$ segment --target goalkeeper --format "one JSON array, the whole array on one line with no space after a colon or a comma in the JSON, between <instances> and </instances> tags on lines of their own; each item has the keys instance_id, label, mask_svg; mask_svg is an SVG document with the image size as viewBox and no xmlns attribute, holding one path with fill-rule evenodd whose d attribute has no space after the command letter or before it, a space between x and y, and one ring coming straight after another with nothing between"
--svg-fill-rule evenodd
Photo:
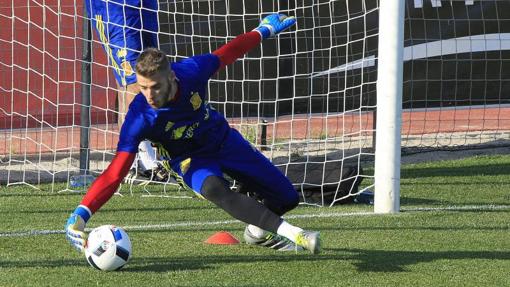
<instances>
[{"instance_id":1,"label":"goalkeeper","mask_svg":"<svg viewBox=\"0 0 510 287\"><path fill-rule=\"evenodd\" d=\"M157 0L109 0L105 1L87 0L84 3L93 26L106 54L109 64L112 68L117 84L118 91L122 94L118 97L119 105L119 124L121 124L131 102L140 91L136 81L136 75L133 68L137 58L144 49L150 47L158 47L158 40L157 36L158 28L158 5ZM166 181L166 172L162 173L161 167L157 165L156 154L149 141L141 141L138 148L138 159L135 164L144 176L157 180ZM135 169L131 172L136 174Z\"/></svg>"},{"instance_id":2,"label":"goalkeeper","mask_svg":"<svg viewBox=\"0 0 510 287\"><path fill-rule=\"evenodd\" d=\"M132 102L121 130L116 154L110 165L95 181L68 220L65 229L67 238L74 247L82 251L86 243L85 224L96 211L112 197L133 161L140 141L147 139L156 144L161 154L168 158L167 164L180 183L217 205L235 218L248 224L244 233L246 243L265 246L280 250L298 250L305 249L317 254L320 249L320 232L303 230L286 222L281 216L298 205L298 195L290 182L263 154L258 151L236 130L230 127L224 117L205 102L208 80L216 72L259 45L262 40L275 35L294 24L296 19L280 14L268 15L254 31L241 35L212 53L196 56L171 64L163 52L154 48L146 49L139 57L136 65L137 81L141 91ZM255 190L261 201L231 190L223 175L224 173Z\"/></svg>"}]
</instances>

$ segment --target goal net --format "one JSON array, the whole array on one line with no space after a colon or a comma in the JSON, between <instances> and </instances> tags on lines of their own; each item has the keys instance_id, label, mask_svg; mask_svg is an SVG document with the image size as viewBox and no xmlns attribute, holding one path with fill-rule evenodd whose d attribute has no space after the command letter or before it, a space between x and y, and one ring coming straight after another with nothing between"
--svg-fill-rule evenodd
<instances>
[{"instance_id":1,"label":"goal net","mask_svg":"<svg viewBox=\"0 0 510 287\"><path fill-rule=\"evenodd\" d=\"M510 78L508 73L510 49L510 2L497 0L489 1L434 1L416 0L407 4L405 48L404 55L404 83L402 143L403 151L411 153L422 151L442 149L446 150L508 146L509 142L510 119L508 115L510 99Z\"/></svg>"},{"instance_id":2,"label":"goal net","mask_svg":"<svg viewBox=\"0 0 510 287\"><path fill-rule=\"evenodd\" d=\"M209 101L228 118L231 125L241 131L250 141L287 174L298 190L303 191L336 191L341 180L352 180L352 178L340 178L345 166L359 168L373 159L372 141L373 127L372 117L375 104L376 69L359 60L374 53L377 46L377 2L365 3L358 1L347 3L343 1L184 1L169 1L160 4L160 10L169 12L160 14L160 33L165 35L168 40L160 41L162 49L176 58L213 51L238 35L249 31L258 25L262 15L277 11L295 16L297 20L296 29L280 34L277 38L264 41L260 49L256 49L223 71L209 85ZM354 176L370 177L370 175L358 173ZM365 21L366 17L373 17L371 22ZM305 192L302 200L307 200Z\"/></svg>"},{"instance_id":3,"label":"goal net","mask_svg":"<svg viewBox=\"0 0 510 287\"><path fill-rule=\"evenodd\" d=\"M334 192L336 202L344 198L339 191L342 183L356 177L363 178L363 189L372 189L375 137L378 30L379 18L379 0L230 1L226 0L159 0L159 46L175 61L189 56L213 51L235 37L256 27L262 16L276 11L297 17L296 27L264 42L261 46L216 75L209 83L209 102L226 116L230 123L286 173L300 193L303 201L309 203L309 191ZM118 134L117 120L120 116L116 96L116 82L96 34L92 33L91 83L83 82L83 42L87 40L83 32L83 2L76 0L12 1L0 3L0 26L9 28L0 31L0 184L38 184L51 181L51 189L70 189L54 183L68 182L72 175L80 173L80 151L89 153L87 168L96 175L106 168L115 151ZM509 88L508 63L509 36L510 4L506 1L473 1L407 0L406 4L402 130L402 146L404 153L508 144L509 117L507 108ZM90 87L90 121L88 146L79 146L84 126L82 120L82 87ZM351 166L357 173L346 178L341 175Z\"/></svg>"}]
</instances>

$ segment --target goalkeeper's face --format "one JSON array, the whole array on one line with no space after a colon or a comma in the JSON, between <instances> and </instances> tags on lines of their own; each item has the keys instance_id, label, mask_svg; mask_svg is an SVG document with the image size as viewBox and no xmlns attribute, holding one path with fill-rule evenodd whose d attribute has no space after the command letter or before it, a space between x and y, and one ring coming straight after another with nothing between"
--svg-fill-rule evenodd
<instances>
[{"instance_id":1,"label":"goalkeeper's face","mask_svg":"<svg viewBox=\"0 0 510 287\"><path fill-rule=\"evenodd\" d=\"M161 71L151 76L143 76L137 73L137 82L140 88L141 93L143 94L150 106L156 109L165 106L174 96L177 88L175 78L175 74L170 70L165 71Z\"/></svg>"}]
</instances>

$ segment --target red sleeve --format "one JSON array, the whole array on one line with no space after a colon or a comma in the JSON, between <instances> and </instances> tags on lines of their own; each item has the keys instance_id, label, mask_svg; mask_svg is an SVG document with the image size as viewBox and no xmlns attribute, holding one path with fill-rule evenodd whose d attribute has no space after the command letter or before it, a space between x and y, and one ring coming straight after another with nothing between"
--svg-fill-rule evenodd
<instances>
[{"instance_id":1,"label":"red sleeve","mask_svg":"<svg viewBox=\"0 0 510 287\"><path fill-rule=\"evenodd\" d=\"M220 65L218 70L223 68L227 65L229 65L255 47L259 45L262 39L260 34L256 31L252 31L238 36L231 41L211 53L219 57L220 61Z\"/></svg>"},{"instance_id":2,"label":"red sleeve","mask_svg":"<svg viewBox=\"0 0 510 287\"><path fill-rule=\"evenodd\" d=\"M80 204L88 207L91 212L94 213L111 198L124 178L127 174L134 160L136 153L123 152L121 151L117 153L108 167L93 183L85 195Z\"/></svg>"}]
</instances>

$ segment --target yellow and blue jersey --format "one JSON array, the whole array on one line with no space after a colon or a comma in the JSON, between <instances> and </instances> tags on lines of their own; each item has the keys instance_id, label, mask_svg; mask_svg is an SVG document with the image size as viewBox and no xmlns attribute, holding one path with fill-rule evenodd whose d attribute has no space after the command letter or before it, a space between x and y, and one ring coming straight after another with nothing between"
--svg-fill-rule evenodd
<instances>
[{"instance_id":1,"label":"yellow and blue jersey","mask_svg":"<svg viewBox=\"0 0 510 287\"><path fill-rule=\"evenodd\" d=\"M113 69L115 77L120 86L125 86L131 84L136 83L136 75L134 69L139 54L145 49L151 47L158 47L158 5L157 0L85 0L83 5L86 5L88 16L91 19L92 25L95 29L98 37L102 44L108 59L108 63Z\"/></svg>"},{"instance_id":2,"label":"yellow and blue jersey","mask_svg":"<svg viewBox=\"0 0 510 287\"><path fill-rule=\"evenodd\" d=\"M239 36L211 54L195 56L170 65L178 80L178 93L170 103L158 109L152 108L140 92L131 103L120 133L116 155L107 169L98 177L81 203L94 212L111 197L130 168L137 152L139 142L147 138L156 145L159 151L167 160L164 165L170 168L173 175L180 184L200 194L205 181L210 175L223 178L223 174L227 174L232 178L242 183L244 188L254 191L264 199L264 204L281 215L298 203L298 195L291 183L280 170L276 167L261 153L246 140L242 136L239 132L229 126L225 118L206 103L208 79L219 69L232 62L260 43L260 35L256 32L250 32Z\"/></svg>"},{"instance_id":3,"label":"yellow and blue jersey","mask_svg":"<svg viewBox=\"0 0 510 287\"><path fill-rule=\"evenodd\" d=\"M152 108L142 94L138 94L130 105L125 121L122 127L117 148L118 152L137 153L139 141L147 139L156 145L160 154L168 160L169 166L177 180L196 193L200 194L205 179L210 176L222 177L225 173L249 186L260 186L260 193L266 198L278 202L296 202L297 194L289 180L261 153L242 137L240 133L230 127L223 115L219 113L206 103L206 96L208 81L221 65L220 57L212 53L193 57L171 64L171 68L175 73L178 83L179 94L166 105L158 109Z\"/></svg>"},{"instance_id":4,"label":"yellow and blue jersey","mask_svg":"<svg viewBox=\"0 0 510 287\"><path fill-rule=\"evenodd\" d=\"M175 74L178 82L178 96L163 107L155 109L150 106L144 96L140 93L136 96L130 106L121 130L118 146L118 151L137 153L139 141L147 139L156 144L161 155L175 161L188 157L192 154L206 152L220 144L229 128L228 124L224 117L206 103L207 84L209 79L217 70L220 64L219 58L212 54L207 54L188 58L170 65Z\"/></svg>"}]
</instances>

